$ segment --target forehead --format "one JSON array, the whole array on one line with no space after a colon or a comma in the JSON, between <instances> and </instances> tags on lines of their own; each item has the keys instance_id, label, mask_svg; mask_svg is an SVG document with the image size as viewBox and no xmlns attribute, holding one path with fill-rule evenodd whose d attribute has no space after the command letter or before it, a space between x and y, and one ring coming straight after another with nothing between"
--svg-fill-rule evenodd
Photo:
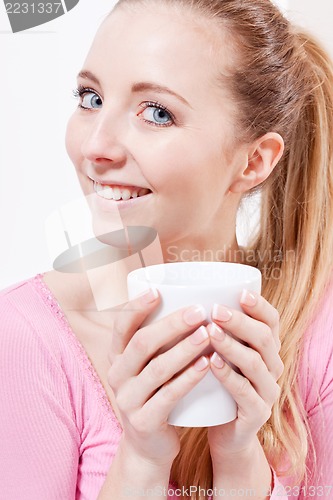
<instances>
[{"instance_id":1,"label":"forehead","mask_svg":"<svg viewBox=\"0 0 333 500\"><path fill-rule=\"evenodd\" d=\"M123 77L130 78L159 81L170 86L176 86L179 91L187 91L191 88L197 88L201 86L207 91L209 87L213 90L219 87L218 83L222 74L229 74L233 59L231 46L227 31L211 20L205 19L189 11L182 11L161 5L157 6L152 3L150 8L140 6L121 8L116 9L103 23L97 33L84 65L95 71L102 78L111 75L119 80Z\"/></svg>"}]
</instances>

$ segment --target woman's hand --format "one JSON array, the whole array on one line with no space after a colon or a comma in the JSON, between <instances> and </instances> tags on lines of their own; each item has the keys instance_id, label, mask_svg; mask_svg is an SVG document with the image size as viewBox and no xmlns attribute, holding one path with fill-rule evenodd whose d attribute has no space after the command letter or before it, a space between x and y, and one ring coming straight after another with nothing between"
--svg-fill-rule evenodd
<instances>
[{"instance_id":1,"label":"woman's hand","mask_svg":"<svg viewBox=\"0 0 333 500\"><path fill-rule=\"evenodd\" d=\"M201 305L182 309L148 326L141 327L144 321L160 302L158 295L152 291L127 303L117 315L114 325L112 343L110 354L111 367L108 374L108 381L115 395L116 402L121 418L123 433L121 445L123 450L135 457L155 465L164 466L171 465L179 450L179 439L175 428L166 423L168 416L180 398L190 391L205 375L209 369L209 362L207 358L200 355L210 343L207 329L202 324L206 322L206 313Z\"/></svg>"},{"instance_id":2,"label":"woman's hand","mask_svg":"<svg viewBox=\"0 0 333 500\"><path fill-rule=\"evenodd\" d=\"M218 305L214 306L212 316L214 323L208 327L212 346L215 351L211 358L211 368L214 374L235 399L238 407L237 418L224 425L208 428L208 436L213 464L224 464L233 457L250 455L251 451L256 450L258 445L257 434L259 430L270 417L273 404L277 401L280 391L277 381L281 375L284 367L278 352L281 346L279 338L279 316L277 311L262 297L256 294L243 291L240 303L244 312L237 311ZM223 361L221 357L235 365L240 369L241 373L238 373ZM249 347L240 343L236 339L246 342ZM235 338L224 332L229 331Z\"/></svg>"}]
</instances>

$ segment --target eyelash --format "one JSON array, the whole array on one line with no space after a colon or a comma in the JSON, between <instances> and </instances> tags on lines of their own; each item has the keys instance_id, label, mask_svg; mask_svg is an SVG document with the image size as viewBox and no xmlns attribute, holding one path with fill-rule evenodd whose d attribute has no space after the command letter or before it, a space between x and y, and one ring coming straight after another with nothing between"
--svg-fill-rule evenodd
<instances>
[{"instance_id":1,"label":"eyelash","mask_svg":"<svg viewBox=\"0 0 333 500\"><path fill-rule=\"evenodd\" d=\"M172 123L170 124L160 124L152 122L143 118L143 121L149 124L151 124L158 127L169 127L174 124L177 125L176 120L173 114L169 111L167 107L156 101L148 101L141 103L140 106L143 110L152 107L162 110L170 116Z\"/></svg>"},{"instance_id":2,"label":"eyelash","mask_svg":"<svg viewBox=\"0 0 333 500\"><path fill-rule=\"evenodd\" d=\"M172 112L168 110L169 109L157 101L147 101L140 104L140 106L143 110L150 107L154 107L159 109L165 112L170 116L172 121L171 125L169 124L158 124L145 119L143 121L151 125L159 127L168 127L175 123L176 126L176 119ZM74 97L76 98L81 97L85 94L90 92L98 95L94 89L86 87L80 85L72 91ZM80 104L77 106L89 112L89 108L85 108Z\"/></svg>"},{"instance_id":3,"label":"eyelash","mask_svg":"<svg viewBox=\"0 0 333 500\"><path fill-rule=\"evenodd\" d=\"M85 87L81 85L80 84L77 88L73 89L72 93L75 98L82 97L84 94L89 93L94 93L97 95L96 91L91 88ZM88 109L86 108L85 108L80 104L77 106L79 107L86 110Z\"/></svg>"}]
</instances>

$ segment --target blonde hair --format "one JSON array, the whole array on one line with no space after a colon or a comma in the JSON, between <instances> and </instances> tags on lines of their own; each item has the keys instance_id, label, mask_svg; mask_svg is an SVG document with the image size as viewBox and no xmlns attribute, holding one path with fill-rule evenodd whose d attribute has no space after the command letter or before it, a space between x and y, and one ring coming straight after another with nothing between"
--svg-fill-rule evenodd
<instances>
[{"instance_id":1,"label":"blonde hair","mask_svg":"<svg viewBox=\"0 0 333 500\"><path fill-rule=\"evenodd\" d=\"M273 408L271 417L259 432L260 440L270 463L280 474L297 476L297 480L315 480L315 471L306 471L306 461L309 453L315 463L315 454L304 408L300 398L297 376L302 349L303 334L323 293L332 269L333 241L331 225L333 214L333 66L326 53L312 37L297 30L269 0L162 0L161 3L185 7L219 24L231 34L232 42L238 51L239 60L229 77L221 76L226 81L240 109L239 119L244 141L251 141L270 131L280 133L285 143L285 152L274 172L261 187L261 218L258 233L248 248L256 257L254 263L263 273L262 295L280 312L281 356L285 369L279 381L281 396ZM207 437L207 429L180 429L181 449L172 466L172 479L182 486L197 486L206 489L212 488L212 469ZM158 0L120 0L117 5L155 2ZM193 493L192 500L200 497Z\"/></svg>"}]
</instances>

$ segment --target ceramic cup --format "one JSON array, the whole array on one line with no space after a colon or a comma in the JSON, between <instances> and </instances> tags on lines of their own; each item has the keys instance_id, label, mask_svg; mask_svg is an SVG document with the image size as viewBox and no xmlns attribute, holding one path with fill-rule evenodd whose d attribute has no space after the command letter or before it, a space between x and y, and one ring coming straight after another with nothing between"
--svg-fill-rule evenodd
<instances>
[{"instance_id":1,"label":"ceramic cup","mask_svg":"<svg viewBox=\"0 0 333 500\"><path fill-rule=\"evenodd\" d=\"M158 290L161 297L161 303L146 321L144 325L153 323L158 320L179 309L196 304L202 304L207 311L207 322L211 322L211 313L214 302L242 311L240 304L240 298L243 289L261 293L261 274L259 270L253 267L237 263L207 262L178 262L157 265L141 268L129 273L127 280L129 299L132 299L152 286ZM202 380L186 395L177 404L169 416L168 421L171 425L186 427L206 427L218 425L234 420L237 414L236 403L228 392L210 370ZM207 354L213 351L210 346L202 354Z\"/></svg>"}]
</instances>

